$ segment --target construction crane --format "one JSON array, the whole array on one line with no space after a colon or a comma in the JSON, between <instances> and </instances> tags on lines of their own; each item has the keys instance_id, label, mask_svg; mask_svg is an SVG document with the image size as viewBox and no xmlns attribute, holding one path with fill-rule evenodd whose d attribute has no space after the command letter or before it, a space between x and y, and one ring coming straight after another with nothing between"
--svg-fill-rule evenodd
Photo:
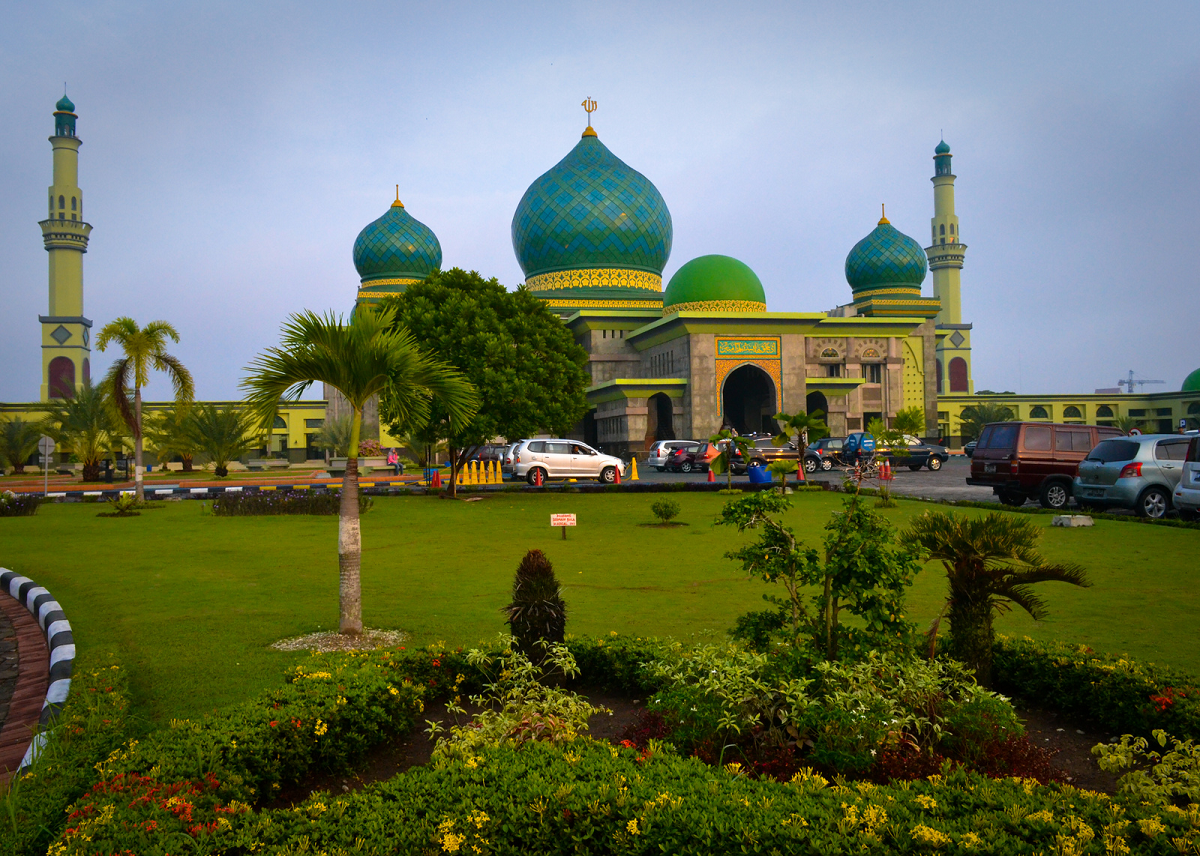
<instances>
[{"instance_id":1,"label":"construction crane","mask_svg":"<svg viewBox=\"0 0 1200 856\"><path fill-rule=\"evenodd\" d=\"M1127 379L1121 379L1117 381L1118 388L1124 388L1125 392L1131 394L1135 391L1135 385L1139 387L1148 384L1165 384L1164 380L1142 379L1136 379L1133 370L1130 370Z\"/></svg>"}]
</instances>

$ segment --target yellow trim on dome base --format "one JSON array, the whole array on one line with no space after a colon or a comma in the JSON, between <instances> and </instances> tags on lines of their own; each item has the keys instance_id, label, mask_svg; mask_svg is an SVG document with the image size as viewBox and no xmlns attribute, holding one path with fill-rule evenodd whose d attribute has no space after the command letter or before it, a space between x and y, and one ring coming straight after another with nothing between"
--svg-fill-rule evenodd
<instances>
[{"instance_id":1,"label":"yellow trim on dome base","mask_svg":"<svg viewBox=\"0 0 1200 856\"><path fill-rule=\"evenodd\" d=\"M552 297L541 297L550 308L569 308L584 309L597 308L620 309L645 309L658 310L661 306L660 301L644 300L623 300L619 299L605 300L585 300L567 299L559 300Z\"/></svg>"},{"instance_id":2,"label":"yellow trim on dome base","mask_svg":"<svg viewBox=\"0 0 1200 856\"><path fill-rule=\"evenodd\" d=\"M662 279L660 275L640 270L599 268L601 269L581 269L558 271L528 277L526 281L527 288L532 291L548 291L571 288L588 287L619 287L634 288L662 292Z\"/></svg>"},{"instance_id":3,"label":"yellow trim on dome base","mask_svg":"<svg viewBox=\"0 0 1200 856\"><path fill-rule=\"evenodd\" d=\"M378 286L409 285L418 283L424 280L413 278L388 278L386 279L380 279L363 282L360 286L360 291L373 288Z\"/></svg>"},{"instance_id":4,"label":"yellow trim on dome base","mask_svg":"<svg viewBox=\"0 0 1200 856\"><path fill-rule=\"evenodd\" d=\"M766 306L765 302L724 300L716 300L712 301L700 301L679 303L663 307L664 316L679 312L766 312Z\"/></svg>"}]
</instances>

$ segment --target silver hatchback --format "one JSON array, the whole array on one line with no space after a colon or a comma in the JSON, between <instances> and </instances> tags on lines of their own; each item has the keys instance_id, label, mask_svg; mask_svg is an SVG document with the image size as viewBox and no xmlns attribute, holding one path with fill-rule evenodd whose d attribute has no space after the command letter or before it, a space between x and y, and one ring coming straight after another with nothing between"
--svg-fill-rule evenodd
<instances>
[{"instance_id":1,"label":"silver hatchback","mask_svg":"<svg viewBox=\"0 0 1200 856\"><path fill-rule=\"evenodd\" d=\"M665 471L667 462L676 449L691 445L695 441L681 440L674 441L664 440L653 442L647 458L647 465L655 468L660 472Z\"/></svg>"},{"instance_id":2,"label":"silver hatchback","mask_svg":"<svg viewBox=\"0 0 1200 856\"><path fill-rule=\"evenodd\" d=\"M1172 494L1179 482L1190 439L1184 436L1156 434L1105 439L1096 445L1079 465L1073 491L1076 502L1083 507L1132 509L1141 517L1162 518L1172 507Z\"/></svg>"}]
</instances>

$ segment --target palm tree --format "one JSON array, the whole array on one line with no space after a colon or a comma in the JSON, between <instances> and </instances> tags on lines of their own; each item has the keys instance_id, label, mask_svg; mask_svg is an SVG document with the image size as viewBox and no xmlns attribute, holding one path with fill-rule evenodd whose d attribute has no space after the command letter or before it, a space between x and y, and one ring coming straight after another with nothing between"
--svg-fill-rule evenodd
<instances>
[{"instance_id":1,"label":"palm tree","mask_svg":"<svg viewBox=\"0 0 1200 856\"><path fill-rule=\"evenodd\" d=\"M362 631L360 570L361 536L359 513L357 451L364 405L376 393L386 398L401 423L416 428L428 421L430 400L436 396L448 411L456 431L472 417L477 407L474 388L460 373L420 351L413 336L403 327L394 328L395 308L378 309L365 305L356 307L348 324L332 313L321 316L308 312L292 316L283 326L281 347L269 349L252 363L242 387L248 391L248 403L263 431L270 429L281 401L294 401L314 382L324 382L343 394L352 409L352 423L347 464L342 484L339 522L340 632L356 635Z\"/></svg>"},{"instance_id":2,"label":"palm tree","mask_svg":"<svg viewBox=\"0 0 1200 856\"><path fill-rule=\"evenodd\" d=\"M37 450L41 432L38 423L28 422L17 416L4 421L0 430L0 476L6 466L12 466L15 474L23 474L26 460Z\"/></svg>"},{"instance_id":3,"label":"palm tree","mask_svg":"<svg viewBox=\"0 0 1200 856\"><path fill-rule=\"evenodd\" d=\"M332 457L349 456L349 447L353 425L353 418L349 413L339 417L330 416L328 412L321 428L313 437L313 445L317 448L328 450Z\"/></svg>"},{"instance_id":4,"label":"palm tree","mask_svg":"<svg viewBox=\"0 0 1200 856\"><path fill-rule=\"evenodd\" d=\"M107 454L114 458L124 444L125 436L124 426L114 414L112 405L103 387L94 387L85 380L71 397L52 399L48 406L48 414L44 423L45 430L59 445L72 451L83 463L83 482L94 482L100 479L100 460Z\"/></svg>"},{"instance_id":5,"label":"palm tree","mask_svg":"<svg viewBox=\"0 0 1200 856\"><path fill-rule=\"evenodd\" d=\"M103 384L121 418L129 428L134 439L136 499L144 502L144 484L142 420L142 388L148 384L151 369L166 372L172 381L177 405L186 406L194 399L194 385L190 373L179 360L165 351L166 338L179 342L179 337L173 326L164 321L153 321L142 328L130 317L120 317L104 326L96 340L96 347L103 352L112 341L118 343L126 355L111 366L105 377ZM131 384L133 389L133 403L128 399Z\"/></svg>"},{"instance_id":6,"label":"palm tree","mask_svg":"<svg viewBox=\"0 0 1200 856\"><path fill-rule=\"evenodd\" d=\"M986 425L990 423L1012 421L1016 420L1016 413L1009 406L987 403L964 407L959 417L960 423L960 432L964 443L977 439Z\"/></svg>"},{"instance_id":7,"label":"palm tree","mask_svg":"<svg viewBox=\"0 0 1200 856\"><path fill-rule=\"evenodd\" d=\"M825 412L818 410L809 414L801 410L793 416L781 412L775 415L775 420L780 426L780 433L773 437L773 445L781 447L794 439L798 452L798 465L803 468L806 448L809 441L820 439L828 435L828 427L822 419Z\"/></svg>"},{"instance_id":8,"label":"palm tree","mask_svg":"<svg viewBox=\"0 0 1200 856\"><path fill-rule=\"evenodd\" d=\"M728 428L723 428L716 434L709 438L710 442L718 446L722 451L711 463L712 470L717 473L725 473L727 477L727 490L732 491L732 464L735 450L742 452L742 457L747 458L751 447L751 443Z\"/></svg>"},{"instance_id":9,"label":"palm tree","mask_svg":"<svg viewBox=\"0 0 1200 856\"><path fill-rule=\"evenodd\" d=\"M1134 429L1141 429L1144 420L1134 418L1128 415L1122 415L1115 418L1112 424L1125 435L1129 435Z\"/></svg>"},{"instance_id":10,"label":"palm tree","mask_svg":"<svg viewBox=\"0 0 1200 856\"><path fill-rule=\"evenodd\" d=\"M900 542L928 559L940 560L947 571L949 594L943 610L930 628L930 655L934 655L938 629L942 616L950 618L950 654L973 668L980 685L991 686L992 647L994 642L993 615L1016 604L1038 621L1048 614L1044 600L1030 589L1033 584L1048 581L1060 581L1083 587L1091 586L1083 568L1075 564L1049 564L1035 549L1041 533L1034 521L994 511L979 519L941 512L925 512L903 535Z\"/></svg>"},{"instance_id":11,"label":"palm tree","mask_svg":"<svg viewBox=\"0 0 1200 856\"><path fill-rule=\"evenodd\" d=\"M227 407L222 408L210 403L202 403L189 411L182 424L184 440L189 446L205 455L214 466L214 474L220 477L228 476L228 464L257 446L260 442L253 414L246 411Z\"/></svg>"},{"instance_id":12,"label":"palm tree","mask_svg":"<svg viewBox=\"0 0 1200 856\"><path fill-rule=\"evenodd\" d=\"M190 408L174 406L151 415L146 421L143 433L162 464L177 456L181 459L183 472L193 472L193 461L197 448L193 434L188 429Z\"/></svg>"}]
</instances>

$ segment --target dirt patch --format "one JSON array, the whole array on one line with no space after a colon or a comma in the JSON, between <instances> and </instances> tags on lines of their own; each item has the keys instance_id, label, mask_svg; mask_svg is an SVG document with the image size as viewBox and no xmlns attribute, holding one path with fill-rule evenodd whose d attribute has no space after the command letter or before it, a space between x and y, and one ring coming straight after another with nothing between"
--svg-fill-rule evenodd
<instances>
[{"instance_id":1,"label":"dirt patch","mask_svg":"<svg viewBox=\"0 0 1200 856\"><path fill-rule=\"evenodd\" d=\"M1115 793L1117 776L1100 769L1091 753L1092 747L1100 743L1108 742L1113 735L1082 728L1057 712L1028 707L1018 707L1016 712L1023 723L1029 740L1033 744L1057 753L1051 762L1064 773L1066 781L1076 787L1107 793Z\"/></svg>"},{"instance_id":2,"label":"dirt patch","mask_svg":"<svg viewBox=\"0 0 1200 856\"><path fill-rule=\"evenodd\" d=\"M664 528L672 528L684 526L689 526L690 524L683 522L661 522L659 523L643 523L637 524L642 527L666 529Z\"/></svg>"},{"instance_id":3,"label":"dirt patch","mask_svg":"<svg viewBox=\"0 0 1200 856\"><path fill-rule=\"evenodd\" d=\"M408 634L398 631L364 628L361 634L355 635L344 634L334 631L325 631L284 639L271 644L270 648L282 651L310 650L324 652L343 652L395 647L408 640Z\"/></svg>"}]
</instances>

